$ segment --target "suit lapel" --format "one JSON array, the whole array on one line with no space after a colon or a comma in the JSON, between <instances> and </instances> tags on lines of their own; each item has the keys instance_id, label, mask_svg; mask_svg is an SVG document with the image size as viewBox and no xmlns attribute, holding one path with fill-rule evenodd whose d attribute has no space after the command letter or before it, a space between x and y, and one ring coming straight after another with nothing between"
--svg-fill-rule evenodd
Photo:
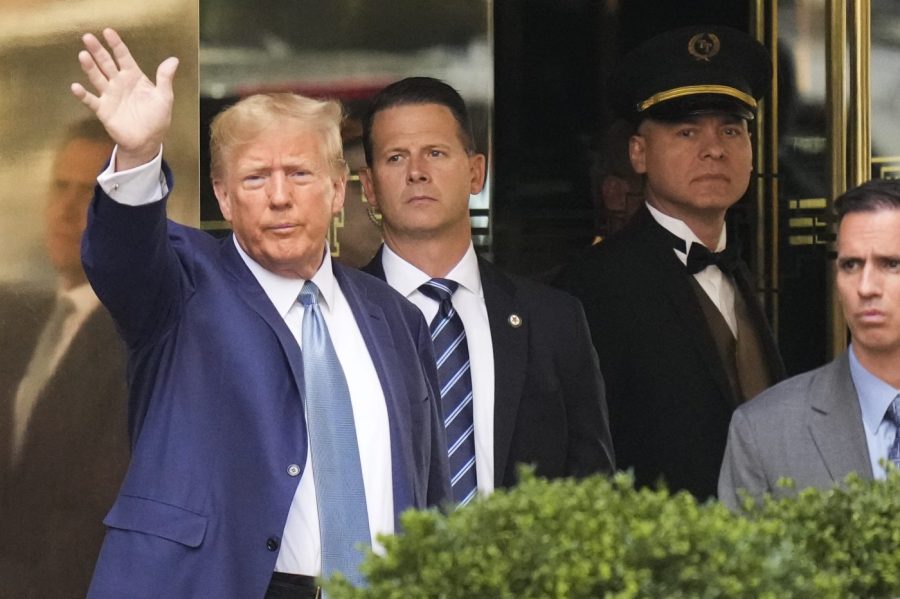
<instances>
[{"instance_id":1,"label":"suit lapel","mask_svg":"<svg viewBox=\"0 0 900 599\"><path fill-rule=\"evenodd\" d=\"M107 398L92 393L80 398L72 382L78 380L78 372L83 376L97 368L98 360L111 361L110 352L125 352L124 348L104 308L100 305L95 307L80 327L38 396L28 427L30 434L39 439L46 439L54 436L56 428L63 426L78 430L83 429L86 423L70 420L65 423L58 422L60 413L71 419L75 415L90 420ZM80 405L74 410L70 404L78 397ZM107 368L112 368L114 364L108 364ZM122 386L125 381L123 371Z\"/></svg>"},{"instance_id":2,"label":"suit lapel","mask_svg":"<svg viewBox=\"0 0 900 599\"><path fill-rule=\"evenodd\" d=\"M490 327L494 367L494 483L497 488L502 484L508 461L513 433L527 371L529 316L517 302L514 283L489 262L479 258L479 269ZM521 326L512 326L508 320L513 313L521 319Z\"/></svg>"},{"instance_id":3,"label":"suit lapel","mask_svg":"<svg viewBox=\"0 0 900 599\"><path fill-rule=\"evenodd\" d=\"M108 465L121 464L129 444L125 438L127 419L126 412L125 347L115 328L111 318L102 305L97 305L79 328L55 369L38 396L28 424L19 470L37 469L44 472L55 463L67 459L58 453L70 447L81 447L83 452L89 449L81 446L87 435L114 436L122 440L116 447L123 454L103 456L110 461Z\"/></svg>"},{"instance_id":4,"label":"suit lapel","mask_svg":"<svg viewBox=\"0 0 900 599\"><path fill-rule=\"evenodd\" d=\"M752 284L749 269L742 261L734 274L736 291L741 294L755 330L759 337L769 373L773 383L783 380L786 376L785 368L767 320L761 308Z\"/></svg>"},{"instance_id":5,"label":"suit lapel","mask_svg":"<svg viewBox=\"0 0 900 599\"><path fill-rule=\"evenodd\" d=\"M635 253L640 256L642 265L663 292L679 321L684 323L687 330L685 344L690 346L698 353L723 397L727 398L733 406L739 403L732 390L708 325L688 280L684 265L675 256L668 232L654 220L648 209L644 208L635 216L643 219L637 223L639 233Z\"/></svg>"},{"instance_id":6,"label":"suit lapel","mask_svg":"<svg viewBox=\"0 0 900 599\"><path fill-rule=\"evenodd\" d=\"M809 429L818 450L833 481L839 483L852 471L870 480L873 476L857 393L850 375L848 355L846 351L840 357L825 367L810 386L810 400Z\"/></svg>"},{"instance_id":7,"label":"suit lapel","mask_svg":"<svg viewBox=\"0 0 900 599\"><path fill-rule=\"evenodd\" d=\"M479 258L479 270L490 328L494 368L494 483L496 487L501 486L508 461L513 432L526 375L528 332L528 317L517 303L514 283L498 269L486 260ZM386 280L382 260L382 246L373 259L362 270L381 279ZM514 327L509 324L509 317L516 313L522 320L522 326Z\"/></svg>"},{"instance_id":8,"label":"suit lapel","mask_svg":"<svg viewBox=\"0 0 900 599\"><path fill-rule=\"evenodd\" d=\"M19 385L31 358L39 337L53 304L53 294L29 296L14 293L1 297L3 311L0 315L0 330L2 337L0 348L0 405L0 501L7 485L4 478L8 473L11 463L12 441L12 424L15 401Z\"/></svg>"},{"instance_id":9,"label":"suit lapel","mask_svg":"<svg viewBox=\"0 0 900 599\"><path fill-rule=\"evenodd\" d=\"M398 353L393 343L393 336L381 306L368 299L366 288L352 279L346 268L338 262L333 262L332 266L335 277L351 309L376 371L384 396L388 414L391 444L393 502L395 514L395 525L399 528L399 513L409 505L425 505L426 497L415 497L417 487L413 483L415 477L409 408L400 402L410 401L403 389L398 389L403 377L391 376L407 365L399 364L396 358ZM380 262L380 251L376 258Z\"/></svg>"},{"instance_id":10,"label":"suit lapel","mask_svg":"<svg viewBox=\"0 0 900 599\"><path fill-rule=\"evenodd\" d=\"M302 357L299 346L282 318L236 250L232 236L222 240L221 252L224 269L236 282L234 289L236 293L250 309L256 313L269 327L276 336L282 349L287 357L299 394L303 398L304 381L302 367Z\"/></svg>"}]
</instances>

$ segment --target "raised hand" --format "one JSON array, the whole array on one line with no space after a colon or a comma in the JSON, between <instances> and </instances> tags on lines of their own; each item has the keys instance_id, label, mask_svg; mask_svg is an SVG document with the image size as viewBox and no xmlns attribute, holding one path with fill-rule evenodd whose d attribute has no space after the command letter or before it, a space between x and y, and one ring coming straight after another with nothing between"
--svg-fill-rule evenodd
<instances>
[{"instance_id":1,"label":"raised hand","mask_svg":"<svg viewBox=\"0 0 900 599\"><path fill-rule=\"evenodd\" d=\"M170 125L174 97L172 83L178 64L178 58L171 57L162 62L157 69L155 84L145 75L118 34L108 27L102 33L110 49L108 51L93 34L85 34L82 39L85 47L78 55L79 63L96 93L92 93L79 83L71 84L72 93L94 112L118 146L116 170L124 170L149 162L157 153Z\"/></svg>"}]
</instances>

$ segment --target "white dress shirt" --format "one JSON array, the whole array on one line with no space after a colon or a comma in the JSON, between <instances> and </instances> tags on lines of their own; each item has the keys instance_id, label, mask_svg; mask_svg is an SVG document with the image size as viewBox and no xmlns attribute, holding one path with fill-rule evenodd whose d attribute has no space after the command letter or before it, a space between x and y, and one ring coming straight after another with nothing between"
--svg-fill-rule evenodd
<instances>
[{"instance_id":1,"label":"white dress shirt","mask_svg":"<svg viewBox=\"0 0 900 599\"><path fill-rule=\"evenodd\" d=\"M380 552L384 550L376 541L376 534L393 534L394 526L391 448L388 414L382 387L367 347L348 303L333 274L331 258L326 243L323 263L312 279L321 292L320 307L348 384L356 431L373 548ZM321 574L321 544L312 460L309 454L289 511L275 568L276 571L315 576ZM109 168L97 178L106 193L117 202L130 205L143 205L162 198L167 190L160 170L161 152L149 163L128 171L114 172L115 150ZM265 269L251 258L233 238L237 251L283 319L299 345L301 341L303 307L297 300L305 281L280 276Z\"/></svg>"},{"instance_id":2,"label":"white dress shirt","mask_svg":"<svg viewBox=\"0 0 900 599\"><path fill-rule=\"evenodd\" d=\"M462 258L444 278L457 282L459 287L452 297L453 306L460 316L465 329L470 360L473 391L473 411L476 459L477 486L481 495L490 494L494 487L493 433L494 429L494 370L493 349L490 328L477 259L472 243ZM422 312L427 322L431 322L437 313L440 304L417 289L432 278L402 258L385 245L382 254L382 263L387 283L418 307Z\"/></svg>"},{"instance_id":3,"label":"white dress shirt","mask_svg":"<svg viewBox=\"0 0 900 599\"><path fill-rule=\"evenodd\" d=\"M737 337L737 319L734 305L735 299L735 291L733 282L716 265L710 265L703 270L693 275L697 281L718 309L735 337ZM702 243L690 228L683 221L665 214L647 203L646 205L654 219L664 228L674 235L685 241L685 252L674 249L675 254L682 263L686 265L691 243ZM727 241L727 234L723 226L717 246L712 251L719 252L725 249Z\"/></svg>"}]
</instances>

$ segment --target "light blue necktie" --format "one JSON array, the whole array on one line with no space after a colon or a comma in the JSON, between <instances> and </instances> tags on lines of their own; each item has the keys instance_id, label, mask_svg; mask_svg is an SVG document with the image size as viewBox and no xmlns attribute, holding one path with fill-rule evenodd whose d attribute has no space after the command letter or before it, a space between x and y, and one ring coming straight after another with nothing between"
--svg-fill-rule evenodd
<instances>
[{"instance_id":1,"label":"light blue necktie","mask_svg":"<svg viewBox=\"0 0 900 599\"><path fill-rule=\"evenodd\" d=\"M475 497L477 490L474 426L473 395L469 356L465 331L461 318L452 305L451 298L459 284L451 280L435 278L420 286L419 291L439 303L439 309L430 326L437 366L442 408L447 439L453 499L461 505L465 505Z\"/></svg>"},{"instance_id":2,"label":"light blue necktie","mask_svg":"<svg viewBox=\"0 0 900 599\"><path fill-rule=\"evenodd\" d=\"M368 547L371 542L359 451L349 389L318 303L319 291L314 283L306 281L298 299L305 308L302 323L302 350L305 386L306 411L312 458L321 537L322 575L327 578L338 570L356 586L365 583L358 567L363 558L363 546Z\"/></svg>"},{"instance_id":3,"label":"light blue necktie","mask_svg":"<svg viewBox=\"0 0 900 599\"><path fill-rule=\"evenodd\" d=\"M892 444L889 449L887 457L896 467L900 468L900 394L893 401L886 412L885 419L892 423L895 428L895 436Z\"/></svg>"}]
</instances>

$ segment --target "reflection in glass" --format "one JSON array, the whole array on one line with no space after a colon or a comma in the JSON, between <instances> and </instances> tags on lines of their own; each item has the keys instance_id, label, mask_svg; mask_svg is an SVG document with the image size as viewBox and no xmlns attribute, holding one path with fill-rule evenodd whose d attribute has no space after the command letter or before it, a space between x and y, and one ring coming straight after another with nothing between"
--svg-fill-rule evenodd
<instances>
[{"instance_id":1,"label":"reflection in glass","mask_svg":"<svg viewBox=\"0 0 900 599\"><path fill-rule=\"evenodd\" d=\"M179 181L169 211L184 223L197 221L196 6L171 0L162 0L147 6L110 0L84 0L76 2L12 2L0 6L0 23L16 25L0 29L0 77L4 92L0 97L0 228L0 441L0 597L84 597L105 530L102 521L120 485L128 459L124 350L110 318L86 282L80 259L80 243L95 178L110 155L112 145L102 128L68 91L68 83L84 79L76 59L81 31L97 31L111 24L126 35L135 54L154 64L171 52L181 57L173 133L165 143Z\"/></svg>"},{"instance_id":2,"label":"reflection in glass","mask_svg":"<svg viewBox=\"0 0 900 599\"><path fill-rule=\"evenodd\" d=\"M826 332L828 292L827 270L830 266L827 250L831 236L826 198L829 190L825 79L825 2L799 0L793 3L780 3L778 12L779 34L778 94L779 220L778 342L789 374L795 374L819 366L828 360Z\"/></svg>"},{"instance_id":3,"label":"reflection in glass","mask_svg":"<svg viewBox=\"0 0 900 599\"><path fill-rule=\"evenodd\" d=\"M827 198L830 192L828 129L826 123L826 81L828 16L826 0L795 0L778 3L779 55L779 203L780 207L779 340L789 373L797 373L823 364L828 358L828 269L832 267L827 246L833 239ZM871 58L870 81L872 177L900 177L900 34L900 6L892 0L872 0L871 5Z\"/></svg>"},{"instance_id":4,"label":"reflection in glass","mask_svg":"<svg viewBox=\"0 0 900 599\"><path fill-rule=\"evenodd\" d=\"M489 154L490 113L493 96L493 61L489 24L490 0L400 0L389 2L360 2L352 0L317 0L293 4L268 0L252 4L235 0L201 0L201 112L204 125L223 107L246 94L269 91L290 91L312 96L337 98L343 102L348 116L342 132L346 156L353 176L364 166L360 120L370 96L389 83L407 76L426 75L440 78L455 87L466 100L471 113L479 151ZM351 176L343 215L336 217L330 241L334 256L355 267L367 263L381 241L376 215L370 215L357 177ZM490 194L487 185L484 192L470 200L475 244L484 248L490 246L491 222ZM202 178L201 220L204 229L225 232L229 228L220 215L205 169ZM205 154L200 167L208 170ZM200 138L206 144L206 128Z\"/></svg>"},{"instance_id":5,"label":"reflection in glass","mask_svg":"<svg viewBox=\"0 0 900 599\"><path fill-rule=\"evenodd\" d=\"M872 44L871 49L871 107L872 147L873 177L886 178L900 178L900 4L892 0L873 0L871 9L873 17L871 25Z\"/></svg>"}]
</instances>

